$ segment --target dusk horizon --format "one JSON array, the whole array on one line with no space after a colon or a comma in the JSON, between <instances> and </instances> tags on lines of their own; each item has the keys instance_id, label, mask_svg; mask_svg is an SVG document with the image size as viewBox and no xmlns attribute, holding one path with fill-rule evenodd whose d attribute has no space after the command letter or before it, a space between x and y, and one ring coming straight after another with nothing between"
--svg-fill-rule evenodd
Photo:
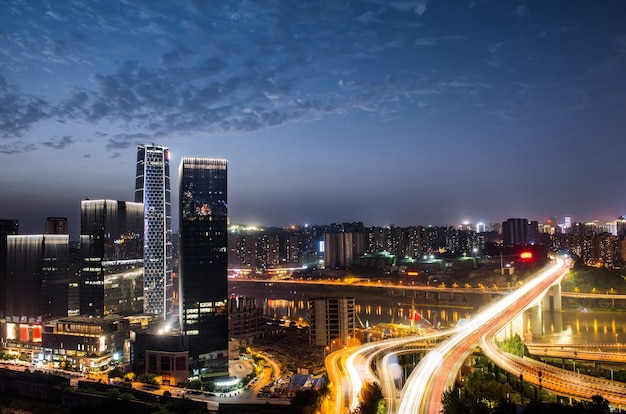
<instances>
[{"instance_id":1,"label":"dusk horizon","mask_svg":"<svg viewBox=\"0 0 626 414\"><path fill-rule=\"evenodd\" d=\"M619 190L626 125L626 5L620 2L554 1L500 2L468 0L449 3L415 0L338 3L315 2L137 3L96 1L30 4L11 0L0 0L0 186L0 218L19 219L21 234L43 233L46 217L68 217L71 236L78 235L81 199L133 200L137 145L154 143L170 148L173 230L178 228L178 167L183 156L228 159L228 203L230 222L280 227L361 221L370 226L455 226L464 222L501 222L513 217L541 221L569 216L573 222L611 222L626 213L626 193Z\"/></svg>"}]
</instances>

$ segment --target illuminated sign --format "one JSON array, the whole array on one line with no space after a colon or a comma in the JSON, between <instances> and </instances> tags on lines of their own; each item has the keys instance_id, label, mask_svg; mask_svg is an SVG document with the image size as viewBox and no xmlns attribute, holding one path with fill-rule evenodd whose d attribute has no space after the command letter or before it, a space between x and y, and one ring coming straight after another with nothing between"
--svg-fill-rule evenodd
<instances>
[{"instance_id":1,"label":"illuminated sign","mask_svg":"<svg viewBox=\"0 0 626 414\"><path fill-rule=\"evenodd\" d=\"M407 271L407 276L417 276L420 274L416 271Z\"/></svg>"},{"instance_id":2,"label":"illuminated sign","mask_svg":"<svg viewBox=\"0 0 626 414\"><path fill-rule=\"evenodd\" d=\"M525 260L530 260L533 258L533 254L532 253L528 251L525 251L520 254L520 259Z\"/></svg>"}]
</instances>

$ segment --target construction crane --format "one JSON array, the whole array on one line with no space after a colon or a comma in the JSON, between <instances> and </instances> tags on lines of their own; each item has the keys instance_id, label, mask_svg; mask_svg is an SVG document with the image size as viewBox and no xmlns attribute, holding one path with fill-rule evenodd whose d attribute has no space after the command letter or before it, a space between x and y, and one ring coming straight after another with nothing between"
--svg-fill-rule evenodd
<instances>
[{"instance_id":1,"label":"construction crane","mask_svg":"<svg viewBox=\"0 0 626 414\"><path fill-rule=\"evenodd\" d=\"M419 314L415 308L415 299L413 296L411 304L398 302L396 306L411 306L409 315L410 325L411 331L414 332L415 328L415 323L419 321L423 320L428 323L432 327L433 327L432 323L425 318L420 314ZM394 315L395 313L395 307L394 309Z\"/></svg>"},{"instance_id":2,"label":"construction crane","mask_svg":"<svg viewBox=\"0 0 626 414\"><path fill-rule=\"evenodd\" d=\"M356 318L363 329L367 329L366 325L363 322L358 313L355 312Z\"/></svg>"}]
</instances>

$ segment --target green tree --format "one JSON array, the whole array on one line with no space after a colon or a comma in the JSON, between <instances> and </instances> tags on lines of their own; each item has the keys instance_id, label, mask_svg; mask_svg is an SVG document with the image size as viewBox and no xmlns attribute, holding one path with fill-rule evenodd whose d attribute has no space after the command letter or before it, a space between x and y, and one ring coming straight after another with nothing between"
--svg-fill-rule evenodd
<instances>
[{"instance_id":1,"label":"green tree","mask_svg":"<svg viewBox=\"0 0 626 414\"><path fill-rule=\"evenodd\" d=\"M363 414L383 414L387 412L385 406L381 386L377 383L369 382L364 384L359 394L359 405L356 411Z\"/></svg>"},{"instance_id":2,"label":"green tree","mask_svg":"<svg viewBox=\"0 0 626 414\"><path fill-rule=\"evenodd\" d=\"M119 367L117 366L108 372L108 378L123 378L125 374L125 372Z\"/></svg>"},{"instance_id":3,"label":"green tree","mask_svg":"<svg viewBox=\"0 0 626 414\"><path fill-rule=\"evenodd\" d=\"M137 381L145 384L152 385L160 385L156 379L156 375L152 374L141 374L137 377Z\"/></svg>"}]
</instances>

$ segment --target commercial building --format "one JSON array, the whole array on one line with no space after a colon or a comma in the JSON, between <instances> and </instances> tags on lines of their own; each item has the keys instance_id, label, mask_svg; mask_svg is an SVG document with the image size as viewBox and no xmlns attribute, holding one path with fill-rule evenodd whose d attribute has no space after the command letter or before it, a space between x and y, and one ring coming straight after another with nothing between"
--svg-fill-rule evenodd
<instances>
[{"instance_id":1,"label":"commercial building","mask_svg":"<svg viewBox=\"0 0 626 414\"><path fill-rule=\"evenodd\" d=\"M7 257L6 253L7 243L6 245L7 235L14 235L18 234L18 228L19 222L15 219L1 219L0 222L0 318L5 317L6 305L6 281L7 283L6 275Z\"/></svg>"},{"instance_id":2,"label":"commercial building","mask_svg":"<svg viewBox=\"0 0 626 414\"><path fill-rule=\"evenodd\" d=\"M6 241L7 268L6 289L6 314L7 320L21 323L40 321L44 318L58 316L67 316L68 308L68 296L69 274L68 268L69 252L69 235L8 235Z\"/></svg>"},{"instance_id":3,"label":"commercial building","mask_svg":"<svg viewBox=\"0 0 626 414\"><path fill-rule=\"evenodd\" d=\"M66 217L48 217L46 221L46 229L45 234L69 234L68 221Z\"/></svg>"},{"instance_id":4,"label":"commercial building","mask_svg":"<svg viewBox=\"0 0 626 414\"><path fill-rule=\"evenodd\" d=\"M80 315L105 316L111 314L125 315L143 312L143 211L142 203L108 200L83 200L81 204L80 265L79 296L80 300L79 307Z\"/></svg>"},{"instance_id":5,"label":"commercial building","mask_svg":"<svg viewBox=\"0 0 626 414\"><path fill-rule=\"evenodd\" d=\"M227 357L229 336L228 331L227 300L228 296L227 277L228 269L227 254L227 224L228 220L227 199L227 159L195 158L184 157L180 166L180 282L180 325L182 333L189 337L189 346L190 358L199 358L204 354L220 352Z\"/></svg>"},{"instance_id":6,"label":"commercial building","mask_svg":"<svg viewBox=\"0 0 626 414\"><path fill-rule=\"evenodd\" d=\"M124 345L129 336L129 320L117 317L99 318L77 317L70 317L57 320L45 325L42 337L41 352L35 352L34 359L46 361L57 367L62 366L74 368L83 372L100 371L101 367L107 367L110 362L122 360L124 353Z\"/></svg>"},{"instance_id":7,"label":"commercial building","mask_svg":"<svg viewBox=\"0 0 626 414\"><path fill-rule=\"evenodd\" d=\"M167 319L175 313L173 296L171 266L172 256L171 198L170 183L169 150L166 146L152 145L139 145L137 155L135 194L135 202L144 204L144 245L143 249L144 265L144 312L160 315L163 319Z\"/></svg>"},{"instance_id":8,"label":"commercial building","mask_svg":"<svg viewBox=\"0 0 626 414\"><path fill-rule=\"evenodd\" d=\"M129 361L133 371L137 373L154 374L161 377L162 384L174 386L187 380L189 376L189 363L188 338L176 332L166 332L152 328L131 329L128 345L129 354L124 358Z\"/></svg>"}]
</instances>

